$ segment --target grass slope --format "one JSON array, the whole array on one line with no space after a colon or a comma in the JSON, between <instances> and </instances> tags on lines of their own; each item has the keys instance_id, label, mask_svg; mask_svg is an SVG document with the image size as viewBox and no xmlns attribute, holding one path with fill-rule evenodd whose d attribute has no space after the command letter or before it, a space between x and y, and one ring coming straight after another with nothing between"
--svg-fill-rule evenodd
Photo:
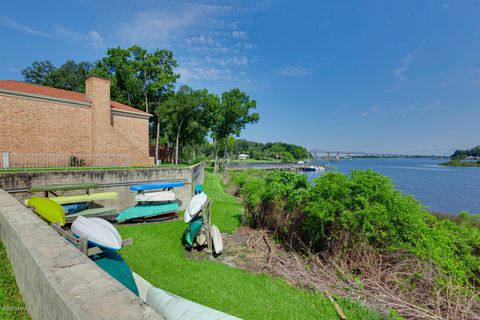
<instances>
[{"instance_id":1,"label":"grass slope","mask_svg":"<svg viewBox=\"0 0 480 320\"><path fill-rule=\"evenodd\" d=\"M26 311L16 284L14 275L4 247L0 241L0 319L10 320L25 319L31 319Z\"/></svg>"},{"instance_id":2,"label":"grass slope","mask_svg":"<svg viewBox=\"0 0 480 320\"><path fill-rule=\"evenodd\" d=\"M234 196L229 194L224 191L221 180L220 175L215 175L209 172L205 172L204 192L212 199L212 223L218 226L222 232L232 233L241 225L243 212L243 207L239 200Z\"/></svg>"},{"instance_id":3,"label":"grass slope","mask_svg":"<svg viewBox=\"0 0 480 320\"><path fill-rule=\"evenodd\" d=\"M180 239L186 227L184 221L178 221L158 224L119 226L118 229L124 238L134 237L134 245L122 249L121 253L132 269L156 286L183 297L245 319L339 319L330 301L322 294L291 286L282 279L262 274L254 274L213 261L187 259ZM207 172L204 190L213 200L212 216L222 232L232 232L240 225L242 206L236 198L225 193L219 177ZM379 315L356 303L340 300L339 304L351 319L382 319Z\"/></svg>"}]
</instances>

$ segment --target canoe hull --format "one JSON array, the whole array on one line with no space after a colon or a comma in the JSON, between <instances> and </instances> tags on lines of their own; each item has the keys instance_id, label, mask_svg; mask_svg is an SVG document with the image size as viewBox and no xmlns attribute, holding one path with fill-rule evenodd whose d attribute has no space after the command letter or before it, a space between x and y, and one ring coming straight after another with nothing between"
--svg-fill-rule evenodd
<instances>
[{"instance_id":1,"label":"canoe hull","mask_svg":"<svg viewBox=\"0 0 480 320\"><path fill-rule=\"evenodd\" d=\"M193 197L192 198L185 212L184 216L184 220L187 224L189 222L200 212L207 201L208 197L207 196L204 192L200 192L202 193L197 194Z\"/></svg>"},{"instance_id":2,"label":"canoe hull","mask_svg":"<svg viewBox=\"0 0 480 320\"><path fill-rule=\"evenodd\" d=\"M29 204L30 206L34 207L34 211L39 215L48 221L52 223L58 222L62 226L66 224L65 212L61 206L57 203L47 198L43 198L34 196L30 199Z\"/></svg>"},{"instance_id":3,"label":"canoe hull","mask_svg":"<svg viewBox=\"0 0 480 320\"><path fill-rule=\"evenodd\" d=\"M139 291L132 273L128 265L124 260L117 252L113 251L105 251L101 253L91 257L92 261L94 262L101 268L111 276L119 282L136 295L139 296Z\"/></svg>"},{"instance_id":4,"label":"canoe hull","mask_svg":"<svg viewBox=\"0 0 480 320\"><path fill-rule=\"evenodd\" d=\"M145 205L132 207L127 209L120 212L116 218L116 221L123 221L133 219L161 215L176 212L180 209L177 202L171 202L170 203L166 203Z\"/></svg>"},{"instance_id":5,"label":"canoe hull","mask_svg":"<svg viewBox=\"0 0 480 320\"><path fill-rule=\"evenodd\" d=\"M72 223L71 230L75 236L87 238L88 242L92 245L98 246L106 249L113 250L119 250L122 246L123 241L120 235L114 226L108 222L103 219L99 218L87 218L80 216Z\"/></svg>"},{"instance_id":6,"label":"canoe hull","mask_svg":"<svg viewBox=\"0 0 480 320\"><path fill-rule=\"evenodd\" d=\"M130 186L130 190L133 191L144 191L148 190L165 189L169 189L177 187L181 187L185 185L183 182L167 182L165 183L160 183L146 184L136 185Z\"/></svg>"},{"instance_id":7,"label":"canoe hull","mask_svg":"<svg viewBox=\"0 0 480 320\"><path fill-rule=\"evenodd\" d=\"M176 200L175 195L172 191L161 191L157 192L153 192L136 194L135 201L140 202L171 202Z\"/></svg>"}]
</instances>

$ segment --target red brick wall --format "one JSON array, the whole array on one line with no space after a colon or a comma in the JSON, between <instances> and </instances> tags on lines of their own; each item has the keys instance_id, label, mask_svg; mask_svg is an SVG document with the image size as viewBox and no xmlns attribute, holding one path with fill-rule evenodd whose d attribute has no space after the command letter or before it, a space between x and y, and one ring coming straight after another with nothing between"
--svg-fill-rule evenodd
<instances>
[{"instance_id":1,"label":"red brick wall","mask_svg":"<svg viewBox=\"0 0 480 320\"><path fill-rule=\"evenodd\" d=\"M8 151L22 153L91 153L91 124L90 109L87 107L76 107L68 105L43 101L37 101L0 95L0 152Z\"/></svg>"},{"instance_id":2,"label":"red brick wall","mask_svg":"<svg viewBox=\"0 0 480 320\"><path fill-rule=\"evenodd\" d=\"M0 94L0 153L7 151L19 153L110 154L128 154L133 165L152 165L153 161L148 152L148 120L144 118L111 114L110 99L110 80L94 77L86 80L86 94L92 101L90 106L83 107L43 100L39 101L17 97L11 97ZM117 165L124 165L123 161Z\"/></svg>"}]
</instances>

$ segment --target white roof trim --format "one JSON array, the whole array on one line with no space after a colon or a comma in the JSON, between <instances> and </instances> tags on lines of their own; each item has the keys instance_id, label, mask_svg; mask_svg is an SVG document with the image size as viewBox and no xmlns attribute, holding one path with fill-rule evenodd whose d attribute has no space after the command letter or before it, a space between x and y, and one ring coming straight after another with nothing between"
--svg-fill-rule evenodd
<instances>
[{"instance_id":1,"label":"white roof trim","mask_svg":"<svg viewBox=\"0 0 480 320\"><path fill-rule=\"evenodd\" d=\"M151 115L153 114L146 113L142 113L125 110L119 109L113 107L111 108L111 112L113 115L126 116L135 117L144 119L148 119L153 116Z\"/></svg>"},{"instance_id":2,"label":"white roof trim","mask_svg":"<svg viewBox=\"0 0 480 320\"><path fill-rule=\"evenodd\" d=\"M92 103L88 102L64 98L54 97L46 95L29 93L27 92L12 90L0 88L0 94L3 95L12 97L32 100L39 101L45 101L55 103L65 104L73 106L84 107L90 107Z\"/></svg>"}]
</instances>

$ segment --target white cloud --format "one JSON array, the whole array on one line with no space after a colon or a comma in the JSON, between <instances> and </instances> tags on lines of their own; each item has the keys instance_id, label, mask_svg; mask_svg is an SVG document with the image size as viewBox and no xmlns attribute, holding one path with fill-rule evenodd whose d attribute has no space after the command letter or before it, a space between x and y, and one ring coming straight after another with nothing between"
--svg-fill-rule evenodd
<instances>
[{"instance_id":1,"label":"white cloud","mask_svg":"<svg viewBox=\"0 0 480 320\"><path fill-rule=\"evenodd\" d=\"M412 62L416 55L416 52L411 53L410 51L401 61L399 67L396 68L393 73L396 79L396 83L389 91L390 93L395 92L401 89L405 85L407 80L408 80L407 73Z\"/></svg>"},{"instance_id":2,"label":"white cloud","mask_svg":"<svg viewBox=\"0 0 480 320\"><path fill-rule=\"evenodd\" d=\"M232 58L232 63L238 66L243 66L248 65L248 58L246 56L242 56L240 57L236 56Z\"/></svg>"},{"instance_id":3,"label":"white cloud","mask_svg":"<svg viewBox=\"0 0 480 320\"><path fill-rule=\"evenodd\" d=\"M85 41L89 43L92 47L97 48L101 48L105 46L104 40L100 34L96 30L91 30L86 34L80 33L76 31L72 30L60 25L55 25L55 34L59 36L63 36L67 37L70 41Z\"/></svg>"},{"instance_id":4,"label":"white cloud","mask_svg":"<svg viewBox=\"0 0 480 320\"><path fill-rule=\"evenodd\" d=\"M92 30L88 32L88 37L91 44L94 48L100 48L105 46L105 44L104 40L98 32L94 30Z\"/></svg>"},{"instance_id":5,"label":"white cloud","mask_svg":"<svg viewBox=\"0 0 480 320\"><path fill-rule=\"evenodd\" d=\"M49 34L41 32L30 27L20 23L12 19L5 17L0 17L0 25L2 25L6 27L24 32L30 34L37 36L48 38L53 38L53 36Z\"/></svg>"},{"instance_id":6,"label":"white cloud","mask_svg":"<svg viewBox=\"0 0 480 320\"><path fill-rule=\"evenodd\" d=\"M131 18L125 20L116 27L117 31L114 35L123 46L129 46L135 43L149 49L160 48L166 48L172 50L180 65L177 71L181 76L179 82L194 86L223 87L227 85L238 86L242 83L253 85L260 82L249 79L247 67L256 61L254 50L257 46L251 38L247 44L248 33L241 28L252 23L248 16L255 10L262 9L253 0L229 1L205 0L200 2L186 3L181 0L175 2L161 2L155 7L132 13Z\"/></svg>"},{"instance_id":7,"label":"white cloud","mask_svg":"<svg viewBox=\"0 0 480 320\"><path fill-rule=\"evenodd\" d=\"M200 24L204 22L205 17L219 11L218 6L198 5L189 5L182 6L181 10L173 8L155 9L144 10L136 13L131 21L127 21L120 26L118 36L129 44L134 43L142 43L159 47L171 45L171 41L181 36L181 33L190 27Z\"/></svg>"},{"instance_id":8,"label":"white cloud","mask_svg":"<svg viewBox=\"0 0 480 320\"><path fill-rule=\"evenodd\" d=\"M233 32L232 30L232 37L238 39L243 39L247 38L247 33L243 31L238 30L234 30Z\"/></svg>"},{"instance_id":9,"label":"white cloud","mask_svg":"<svg viewBox=\"0 0 480 320\"><path fill-rule=\"evenodd\" d=\"M288 66L280 70L279 73L284 76L303 78L309 75L313 72L313 70L302 66L300 65L291 65L293 66Z\"/></svg>"}]
</instances>

